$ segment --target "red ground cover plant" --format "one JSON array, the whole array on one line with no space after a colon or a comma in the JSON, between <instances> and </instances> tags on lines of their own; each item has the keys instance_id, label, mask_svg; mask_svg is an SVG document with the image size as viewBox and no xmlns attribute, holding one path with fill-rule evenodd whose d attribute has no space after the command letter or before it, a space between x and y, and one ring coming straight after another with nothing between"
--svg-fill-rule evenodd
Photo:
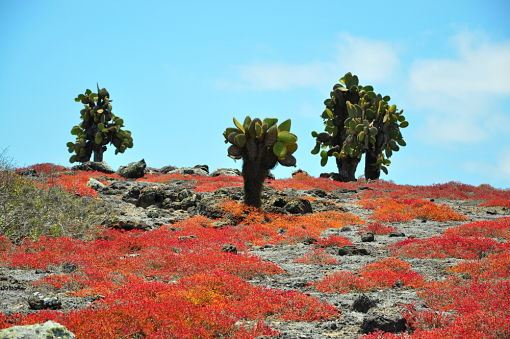
<instances>
[{"instance_id":1,"label":"red ground cover plant","mask_svg":"<svg viewBox=\"0 0 510 339\"><path fill-rule=\"evenodd\" d=\"M351 213L336 211L326 211L302 215L286 215L271 213L265 213L253 208L247 207L240 203L226 200L223 204L224 211L240 221L240 224L236 227L240 232L239 237L245 239L245 241L255 245L283 243L294 243L302 241L308 238L319 238L323 231L330 228L340 228L346 225L353 224L362 224L363 222L360 218Z\"/></svg>"},{"instance_id":2,"label":"red ground cover plant","mask_svg":"<svg viewBox=\"0 0 510 339\"><path fill-rule=\"evenodd\" d=\"M351 241L351 240L345 237L335 235L331 235L331 236L324 238L319 238L317 242L315 244L316 246L325 247L341 247L353 245Z\"/></svg>"},{"instance_id":3,"label":"red ground cover plant","mask_svg":"<svg viewBox=\"0 0 510 339\"><path fill-rule=\"evenodd\" d=\"M136 181L144 182L161 183L165 183L174 180L193 180L196 176L182 174L176 173L170 173L166 174L158 173L147 173L141 178L136 179Z\"/></svg>"},{"instance_id":4,"label":"red ground cover plant","mask_svg":"<svg viewBox=\"0 0 510 339\"><path fill-rule=\"evenodd\" d=\"M127 280L133 277L140 277L168 281L213 269L220 269L247 279L252 278L258 275L283 273L283 270L274 264L250 255L227 253L220 250L225 243L233 244L241 251L246 247L239 231L234 227L217 229L205 226L207 219L203 217L196 217L173 225L177 230L165 227L148 232L138 231L125 232L113 230L105 230L98 240L86 241L62 237L58 238L42 237L38 241L26 240L20 245L0 252L0 263L7 266L44 269L50 266L58 266L68 262L78 266L78 271L71 274L76 295L86 295L101 294L119 287ZM63 277L49 278L48 283L56 287L66 283Z\"/></svg>"},{"instance_id":5,"label":"red ground cover plant","mask_svg":"<svg viewBox=\"0 0 510 339\"><path fill-rule=\"evenodd\" d=\"M303 264L318 265L332 265L339 264L338 259L327 253L322 249L313 249L302 256L295 259L294 262Z\"/></svg>"},{"instance_id":6,"label":"red ground cover plant","mask_svg":"<svg viewBox=\"0 0 510 339\"><path fill-rule=\"evenodd\" d=\"M305 173L296 173L292 178L284 179L272 180L268 180L268 185L276 189L281 190L285 189L290 188L298 190L302 190L321 189L325 191L332 191L336 189L343 188L353 189L357 188L360 184L356 182L348 182L346 183L342 182L334 181L328 178L318 178L310 176Z\"/></svg>"},{"instance_id":7,"label":"red ground cover plant","mask_svg":"<svg viewBox=\"0 0 510 339\"><path fill-rule=\"evenodd\" d=\"M396 228L392 226L388 226L378 222L374 222L376 223L371 223L361 228L360 229L358 233L372 232L373 233L377 235L386 235L396 231L398 230Z\"/></svg>"},{"instance_id":8,"label":"red ground cover plant","mask_svg":"<svg viewBox=\"0 0 510 339\"><path fill-rule=\"evenodd\" d=\"M339 315L338 311L333 307L312 297L293 291L281 291L254 286L237 277L221 271L214 271L193 275L182 279L174 284L159 282L149 282L138 279L131 280L121 288L107 295L92 307L67 313L52 311L44 311L24 316L17 315L8 317L6 322L14 324L30 324L51 319L62 323L78 336L84 338L127 337L133 336L165 338L169 337L188 338L236 337L251 338L261 335L276 335L261 322L267 317L290 321L310 321L335 318ZM255 320L255 327L249 328L238 326L239 320Z\"/></svg>"},{"instance_id":9,"label":"red ground cover plant","mask_svg":"<svg viewBox=\"0 0 510 339\"><path fill-rule=\"evenodd\" d=\"M362 207L373 210L372 218L378 221L385 222L403 222L412 220L416 218L438 221L459 221L467 219L464 216L454 211L446 205L438 204L429 201L418 199L404 199L382 198L376 198L378 199L366 200L360 200L359 203Z\"/></svg>"},{"instance_id":10,"label":"red ground cover plant","mask_svg":"<svg viewBox=\"0 0 510 339\"><path fill-rule=\"evenodd\" d=\"M446 234L423 239L407 239L393 244L391 248L393 255L411 258L443 258L478 259L487 254L494 251L500 251L506 246L493 239L481 237L465 237L461 236Z\"/></svg>"},{"instance_id":11,"label":"red ground cover plant","mask_svg":"<svg viewBox=\"0 0 510 339\"><path fill-rule=\"evenodd\" d=\"M415 288L423 287L424 281L422 276L411 269L411 264L397 258L390 257L366 265L359 270L357 274L347 271L339 271L325 277L321 280L312 284L316 289L322 292L333 293L346 293L354 291L366 291L391 288L397 283L401 283L404 286Z\"/></svg>"},{"instance_id":12,"label":"red ground cover plant","mask_svg":"<svg viewBox=\"0 0 510 339\"><path fill-rule=\"evenodd\" d=\"M492 220L488 220L473 222L450 228L445 231L444 235L451 235L473 237L486 237L495 238L510 239L510 217L505 217Z\"/></svg>"},{"instance_id":13,"label":"red ground cover plant","mask_svg":"<svg viewBox=\"0 0 510 339\"><path fill-rule=\"evenodd\" d=\"M503 207L510 208L510 195L509 197L501 198L488 199L483 203L479 205L481 206L487 206L491 207L498 206Z\"/></svg>"},{"instance_id":14,"label":"red ground cover plant","mask_svg":"<svg viewBox=\"0 0 510 339\"><path fill-rule=\"evenodd\" d=\"M195 189L198 192L210 192L215 191L220 188L229 187L243 187L243 178L240 176L217 176L215 177L199 177L196 179L197 183Z\"/></svg>"},{"instance_id":15,"label":"red ground cover plant","mask_svg":"<svg viewBox=\"0 0 510 339\"><path fill-rule=\"evenodd\" d=\"M462 200L478 200L482 201L482 206L498 206L509 207L510 197L510 190L503 190L494 188L489 185L483 185L475 186L454 182L424 186L398 185L387 181L380 180L367 184L372 189L361 191L360 196L364 199L372 199L384 197L398 199L439 199Z\"/></svg>"},{"instance_id":16,"label":"red ground cover plant","mask_svg":"<svg viewBox=\"0 0 510 339\"><path fill-rule=\"evenodd\" d=\"M49 163L39 163L41 164L36 164L26 167L21 168L17 168L16 171L18 173L23 172L29 170L35 170L38 175L49 175L54 174L58 172L68 171L69 169L63 166Z\"/></svg>"},{"instance_id":17,"label":"red ground cover plant","mask_svg":"<svg viewBox=\"0 0 510 339\"><path fill-rule=\"evenodd\" d=\"M472 279L483 280L509 278L510 276L510 252L509 250L499 253L493 253L480 260L468 261L459 263L447 269L451 272L466 275Z\"/></svg>"}]
</instances>

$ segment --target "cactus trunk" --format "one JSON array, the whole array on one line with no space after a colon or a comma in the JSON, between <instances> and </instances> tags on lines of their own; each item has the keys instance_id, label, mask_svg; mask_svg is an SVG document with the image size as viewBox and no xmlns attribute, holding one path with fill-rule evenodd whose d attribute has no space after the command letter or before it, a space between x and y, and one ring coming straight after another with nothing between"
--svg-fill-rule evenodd
<instances>
[{"instance_id":1,"label":"cactus trunk","mask_svg":"<svg viewBox=\"0 0 510 339\"><path fill-rule=\"evenodd\" d=\"M376 151L378 150L372 148L372 149L367 150L365 156L365 171L364 169L365 177L366 179L370 179L372 180L379 179L381 170L380 171L380 167L377 163L378 157L380 153L380 151Z\"/></svg>"},{"instance_id":2,"label":"cactus trunk","mask_svg":"<svg viewBox=\"0 0 510 339\"><path fill-rule=\"evenodd\" d=\"M94 153L94 162L102 162L103 160L103 150L95 150Z\"/></svg>"},{"instance_id":3,"label":"cactus trunk","mask_svg":"<svg viewBox=\"0 0 510 339\"><path fill-rule=\"evenodd\" d=\"M355 173L360 159L358 158L346 157L348 158L340 159L336 159L336 161L338 169L338 175L337 180L344 182L352 181L356 181Z\"/></svg>"},{"instance_id":4,"label":"cactus trunk","mask_svg":"<svg viewBox=\"0 0 510 339\"><path fill-rule=\"evenodd\" d=\"M379 133L376 137L376 143L366 151L365 158L365 168L364 173L366 179L375 180L380 178L381 166L378 162L379 157L382 153L384 142L384 137L383 133ZM379 131L383 131L384 127L382 124L376 126Z\"/></svg>"},{"instance_id":5,"label":"cactus trunk","mask_svg":"<svg viewBox=\"0 0 510 339\"><path fill-rule=\"evenodd\" d=\"M243 162L242 173L244 181L244 201L246 205L255 207L260 209L261 203L261 193L264 181L268 175L269 171L260 161L252 161L247 159Z\"/></svg>"}]
</instances>

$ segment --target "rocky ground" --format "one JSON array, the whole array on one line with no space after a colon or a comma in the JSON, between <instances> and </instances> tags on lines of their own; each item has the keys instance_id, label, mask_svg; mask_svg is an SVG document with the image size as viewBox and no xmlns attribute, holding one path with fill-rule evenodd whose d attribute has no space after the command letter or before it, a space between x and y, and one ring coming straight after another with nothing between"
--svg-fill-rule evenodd
<instances>
[{"instance_id":1,"label":"rocky ground","mask_svg":"<svg viewBox=\"0 0 510 339\"><path fill-rule=\"evenodd\" d=\"M272 262L283 268L288 273L251 280L252 284L286 290L297 290L329 302L340 310L342 315L338 320L312 323L300 322L284 322L268 319L268 325L280 331L282 338L353 338L376 329L397 332L405 329L405 322L401 315L402 305L412 303L421 304L414 290L397 286L391 289L365 293L329 294L319 293L307 284L321 278L332 271L340 269L354 271L366 264L388 256L387 245L406 238L423 238L440 234L447 228L464 222L441 222L414 220L406 223L387 223L398 230L388 235L375 235L374 239L363 238L356 226L347 226L340 229L329 229L323 235L339 235L349 238L357 250L348 252L330 248L329 253L339 259L340 265L310 265L294 263L294 259L301 256L310 249L312 241L289 245L267 245L253 248L250 253ZM222 217L220 224L235 224L235 220L227 219L217 205L224 198L242 200L242 188L223 188L213 192L195 192L189 181L179 180L163 183L111 180L107 185L91 182L101 198L113 209L112 217L105 222L105 226L126 229L152 229L164 224L170 224L197 214L215 218ZM68 310L90 306L94 298L69 297L65 293L53 294L42 288L33 286L33 282L50 273L71 272L75 267L65 266L51 267L47 270L25 270L0 267L0 311L5 313L30 312L40 309L55 309ZM263 194L264 210L295 214L339 209L350 212L368 221L371 211L360 207L357 203L359 191L367 188L361 187L355 190L339 190L327 192L318 189L306 191L289 189L281 191L266 187ZM509 209L493 207L479 207L475 201L437 201L446 204L468 217L469 221L486 220L510 214ZM444 268L456 263L459 259L408 259L415 270L430 280L441 279L445 274ZM195 168L187 171L206 175L205 170ZM303 200L302 196L312 196L313 201Z\"/></svg>"}]
</instances>

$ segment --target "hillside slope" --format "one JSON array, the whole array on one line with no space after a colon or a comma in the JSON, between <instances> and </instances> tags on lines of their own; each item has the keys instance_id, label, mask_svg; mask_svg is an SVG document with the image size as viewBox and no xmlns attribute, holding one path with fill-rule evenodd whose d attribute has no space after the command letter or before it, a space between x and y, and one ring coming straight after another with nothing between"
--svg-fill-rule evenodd
<instances>
[{"instance_id":1,"label":"hillside slope","mask_svg":"<svg viewBox=\"0 0 510 339\"><path fill-rule=\"evenodd\" d=\"M17 171L40 190L60 187L101 209L102 225L73 234L63 229L37 239L20 241L15 235L0 236L0 328L53 320L65 325L80 338L203 337L233 337L248 338L263 335L285 338L366 337L475 337L502 338L510 335L510 192L483 185L477 187L456 183L427 186L403 186L384 181L341 183L300 173L290 179L268 180L263 193L264 206L260 211L242 206L242 178L231 169L208 175L206 167L154 171L137 180L127 180L114 173L70 170L45 164Z\"/></svg>"}]
</instances>

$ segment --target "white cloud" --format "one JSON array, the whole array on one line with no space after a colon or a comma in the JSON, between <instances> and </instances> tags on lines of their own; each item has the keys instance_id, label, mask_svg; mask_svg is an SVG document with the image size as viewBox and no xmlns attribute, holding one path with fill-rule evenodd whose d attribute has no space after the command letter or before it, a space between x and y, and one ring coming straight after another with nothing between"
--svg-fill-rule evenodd
<instances>
[{"instance_id":1,"label":"white cloud","mask_svg":"<svg viewBox=\"0 0 510 339\"><path fill-rule=\"evenodd\" d=\"M427 139L442 142L452 142L457 143L478 142L488 137L490 133L501 129L505 123L509 122L510 116L499 111L498 107L501 101L510 96L510 41L498 42L489 42L486 37L467 32L455 36L452 40L457 56L455 58L419 60L415 61L411 67L409 79L409 87L413 104L427 112L426 124L421 132Z\"/></svg>"},{"instance_id":2,"label":"white cloud","mask_svg":"<svg viewBox=\"0 0 510 339\"><path fill-rule=\"evenodd\" d=\"M507 185L510 185L510 149L506 149L503 151L499 152L498 157L492 162L485 162L473 161L465 163L463 167L465 170L473 173L478 174L488 179L492 180L496 179Z\"/></svg>"},{"instance_id":3,"label":"white cloud","mask_svg":"<svg viewBox=\"0 0 510 339\"><path fill-rule=\"evenodd\" d=\"M388 78L398 66L399 62L395 46L387 42L367 39L353 36L348 34L341 34L338 43L334 46L332 55L327 59L315 62L303 63L258 63L236 66L237 75L233 79L217 81L216 86L222 89L242 89L246 88L260 90L287 90L298 88L322 87L346 72L350 71L360 76L363 81L368 83L375 82L381 82Z\"/></svg>"}]
</instances>

